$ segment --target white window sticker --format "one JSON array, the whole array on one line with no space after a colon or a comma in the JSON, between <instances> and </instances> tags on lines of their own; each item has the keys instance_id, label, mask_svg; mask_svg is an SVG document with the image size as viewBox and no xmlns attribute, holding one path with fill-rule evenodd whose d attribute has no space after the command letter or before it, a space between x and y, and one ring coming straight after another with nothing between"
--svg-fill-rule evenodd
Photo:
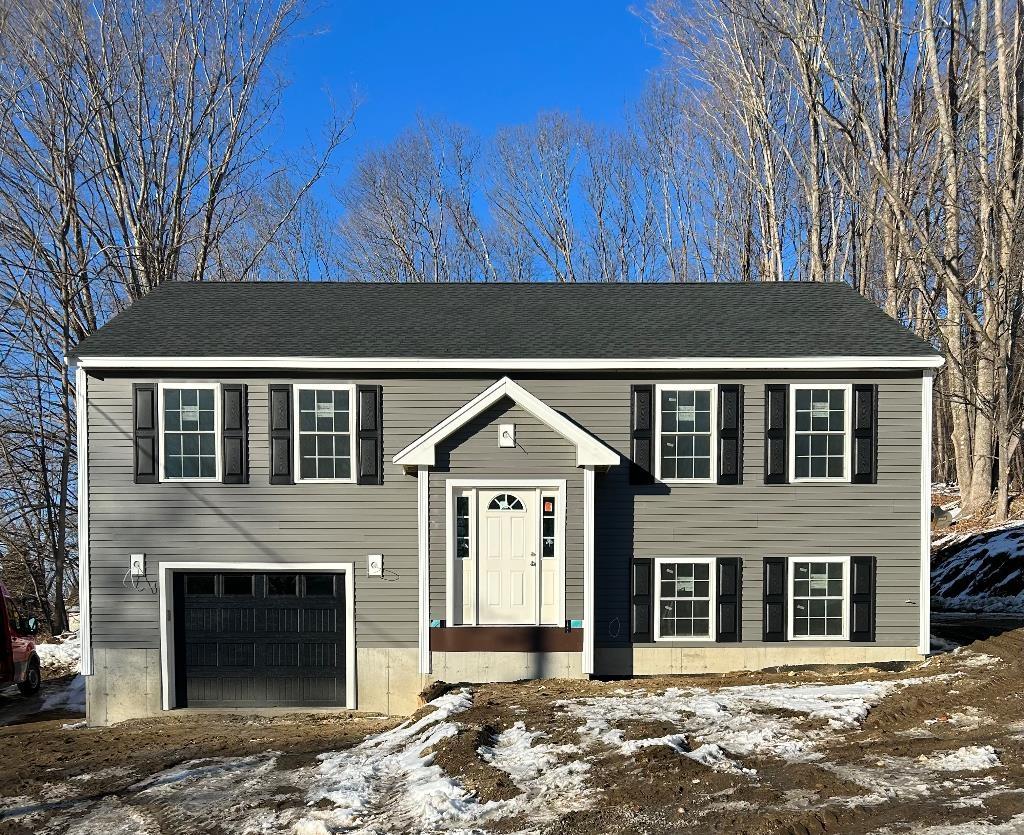
<instances>
[{"instance_id":1,"label":"white window sticker","mask_svg":"<svg viewBox=\"0 0 1024 835\"><path fill-rule=\"evenodd\" d=\"M687 406L685 405L680 407L679 411L680 419L686 422L694 422L696 418L696 407L692 405Z\"/></svg>"},{"instance_id":2,"label":"white window sticker","mask_svg":"<svg viewBox=\"0 0 1024 835\"><path fill-rule=\"evenodd\" d=\"M197 421L199 420L199 405L181 405L181 416L182 420Z\"/></svg>"},{"instance_id":3,"label":"white window sticker","mask_svg":"<svg viewBox=\"0 0 1024 835\"><path fill-rule=\"evenodd\" d=\"M814 402L812 405L812 417L819 418L829 418L829 405L828 401L823 401L821 402Z\"/></svg>"},{"instance_id":4,"label":"white window sticker","mask_svg":"<svg viewBox=\"0 0 1024 835\"><path fill-rule=\"evenodd\" d=\"M317 403L316 408L316 416L319 418L332 418L334 414L333 404L329 403Z\"/></svg>"}]
</instances>

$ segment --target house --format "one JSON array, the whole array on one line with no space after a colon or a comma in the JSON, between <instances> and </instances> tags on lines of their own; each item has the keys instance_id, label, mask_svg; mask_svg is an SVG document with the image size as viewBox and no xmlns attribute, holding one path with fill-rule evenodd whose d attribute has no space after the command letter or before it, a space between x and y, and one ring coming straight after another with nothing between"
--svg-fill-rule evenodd
<instances>
[{"instance_id":1,"label":"house","mask_svg":"<svg viewBox=\"0 0 1024 835\"><path fill-rule=\"evenodd\" d=\"M531 284L387 285L345 283L169 284L130 306L74 351L80 449L81 626L90 723L103 724L181 707L336 706L401 714L415 710L419 690L431 680L482 681L723 671L790 665L913 661L929 651L929 485L932 376L943 359L845 284Z\"/></svg>"}]
</instances>

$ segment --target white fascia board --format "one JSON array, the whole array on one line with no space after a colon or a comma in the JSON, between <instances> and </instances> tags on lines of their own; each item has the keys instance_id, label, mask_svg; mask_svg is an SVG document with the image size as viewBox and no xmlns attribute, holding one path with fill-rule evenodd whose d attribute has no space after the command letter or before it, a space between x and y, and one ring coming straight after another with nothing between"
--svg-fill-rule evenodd
<instances>
[{"instance_id":1,"label":"white fascia board","mask_svg":"<svg viewBox=\"0 0 1024 835\"><path fill-rule=\"evenodd\" d=\"M945 363L943 357L936 355L913 356L761 357L737 358L694 357L684 358L461 358L401 357L391 358L265 357L237 356L213 357L143 357L87 356L72 361L85 369L276 369L342 371L363 370L560 370L572 371L657 370L830 370L839 369L862 370L937 369Z\"/></svg>"},{"instance_id":2,"label":"white fascia board","mask_svg":"<svg viewBox=\"0 0 1024 835\"><path fill-rule=\"evenodd\" d=\"M436 445L476 417L500 399L507 396L539 420L574 444L577 452L577 465L612 466L619 463L620 456L588 432L563 416L508 377L503 377L417 439L393 457L393 464L405 466L435 466Z\"/></svg>"}]
</instances>

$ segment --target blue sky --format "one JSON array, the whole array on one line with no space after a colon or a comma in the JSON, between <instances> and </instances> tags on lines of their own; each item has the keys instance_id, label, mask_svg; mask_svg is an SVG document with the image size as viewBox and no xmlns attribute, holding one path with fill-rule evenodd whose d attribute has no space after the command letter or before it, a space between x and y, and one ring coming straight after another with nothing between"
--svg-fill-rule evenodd
<instances>
[{"instance_id":1,"label":"blue sky","mask_svg":"<svg viewBox=\"0 0 1024 835\"><path fill-rule=\"evenodd\" d=\"M329 113L328 93L344 103L355 88L362 99L354 132L337 161L345 171L362 150L386 144L414 122L417 114L445 117L489 136L497 126L531 121L538 111L560 109L605 124L618 124L627 105L638 96L650 72L663 62L646 25L630 11L629 0L520 0L513 2L422 0L385 3L327 0L303 28L319 33L291 42L284 56L289 87L283 100L280 142L283 149L295 148L317 132Z\"/></svg>"}]
</instances>

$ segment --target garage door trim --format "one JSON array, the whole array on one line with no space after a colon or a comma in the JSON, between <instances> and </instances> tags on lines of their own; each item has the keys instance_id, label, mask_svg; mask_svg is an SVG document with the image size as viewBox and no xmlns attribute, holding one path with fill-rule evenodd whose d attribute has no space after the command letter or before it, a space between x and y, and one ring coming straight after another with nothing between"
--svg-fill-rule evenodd
<instances>
[{"instance_id":1,"label":"garage door trim","mask_svg":"<svg viewBox=\"0 0 1024 835\"><path fill-rule=\"evenodd\" d=\"M356 710L356 652L354 610L354 563L312 563L199 561L173 562L160 561L159 570L160 610L162 614L160 625L160 639L162 682L162 709L168 710L174 709L176 688L175 671L173 576L174 572L209 571L247 571L255 573L282 571L303 572L340 573L345 575L345 610L346 626L345 643L346 685L345 709Z\"/></svg>"}]
</instances>

